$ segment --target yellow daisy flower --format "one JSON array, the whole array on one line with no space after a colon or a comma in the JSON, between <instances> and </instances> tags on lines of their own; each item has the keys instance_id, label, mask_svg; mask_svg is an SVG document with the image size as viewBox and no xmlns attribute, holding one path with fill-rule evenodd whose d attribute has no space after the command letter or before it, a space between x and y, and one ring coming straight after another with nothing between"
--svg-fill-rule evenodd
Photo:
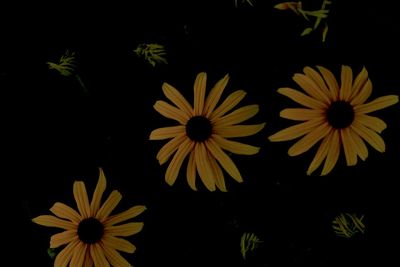
<instances>
[{"instance_id":1,"label":"yellow daisy flower","mask_svg":"<svg viewBox=\"0 0 400 267\"><path fill-rule=\"evenodd\" d=\"M382 109L397 103L399 99L397 95L391 95L379 97L370 102L366 103L372 92L372 84L364 67L354 80L352 70L349 66L342 66L340 88L334 75L326 68L318 66L319 73L310 67L304 67L304 74L296 73L292 79L304 90L306 94L290 88L281 88L277 91L305 107L306 108L289 108L281 111L280 116L284 118L303 122L276 133L269 137L269 141L283 141L292 140L304 136L289 149L288 154L294 156L304 153L322 139L321 143L307 171L308 176L318 168L325 158L325 163L321 175L326 175L333 169L339 157L341 147L343 147L347 166L357 165L357 155L364 161L368 156L368 151L364 141L380 152L385 152L385 143L379 134L386 128L385 122L378 118L367 114L374 111Z\"/></svg>"},{"instance_id":2,"label":"yellow daisy flower","mask_svg":"<svg viewBox=\"0 0 400 267\"><path fill-rule=\"evenodd\" d=\"M47 215L41 215L31 220L34 222L44 226L60 228L66 230L52 236L50 242L50 248L56 248L63 245L67 245L56 257L54 264L55 267L71 265L70 266L112 266L132 266L116 250L129 253L133 253L136 247L127 240L120 238L136 234L142 230L143 223L139 222L134 222L123 224L119 223L135 217L145 210L146 206L135 206L121 213L109 216L121 199L121 194L116 190L112 191L107 199L100 208L101 199L106 187L106 177L100 168L99 179L90 204L84 183L81 181L75 181L73 187L73 193L79 212L64 204L59 202L55 203L50 211L57 216Z\"/></svg>"},{"instance_id":3,"label":"yellow daisy flower","mask_svg":"<svg viewBox=\"0 0 400 267\"><path fill-rule=\"evenodd\" d=\"M189 185L193 190L197 190L195 185L196 169L207 190L214 191L217 187L222 191L226 191L224 176L220 166L239 183L243 181L241 174L233 162L223 149L235 154L252 155L258 152L259 148L226 139L252 135L258 132L264 127L265 123L254 125L236 125L256 115L259 109L258 105L249 105L238 109L228 114L247 94L241 90L236 91L229 95L223 103L216 107L229 80L229 74L216 83L206 98L206 73L202 72L197 75L194 85L194 108L190 105L177 89L167 83L162 84L162 89L165 95L175 106L163 101L156 101L154 108L163 116L177 121L181 125L161 128L151 131L150 140L160 140L173 138L157 153L157 158L160 164L164 164L174 154L172 159L166 171L165 180L170 186L175 182L184 159L189 155L186 176Z\"/></svg>"}]
</instances>

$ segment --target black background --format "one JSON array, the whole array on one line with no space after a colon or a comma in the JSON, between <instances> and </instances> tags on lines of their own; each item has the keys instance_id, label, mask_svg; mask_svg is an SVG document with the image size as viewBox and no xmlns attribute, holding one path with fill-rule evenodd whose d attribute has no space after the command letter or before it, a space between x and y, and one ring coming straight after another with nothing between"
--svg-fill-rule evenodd
<instances>
[{"instance_id":1,"label":"black background","mask_svg":"<svg viewBox=\"0 0 400 267\"><path fill-rule=\"evenodd\" d=\"M51 266L52 262L46 252L51 234L58 231L30 223L30 218L49 213L48 209L57 201L73 206L72 185L74 180L84 180L90 195L96 183L99 166L103 167L108 181L107 193L116 188L124 195L116 213L135 205L146 205L148 209L135 220L145 222L143 231L128 239L137 246L136 254L123 256L136 266L350 266L360 266L373 262L380 266L396 266L398 232L395 217L398 210L398 168L400 153L398 105L374 113L389 125L382 135L386 144L386 152L382 154L369 147L369 158L353 167L346 167L342 154L332 173L323 177L318 176L320 169L309 177L305 173L317 147L293 159L287 155L287 150L294 142L270 143L266 137L294 123L278 117L280 110L295 104L276 92L277 88L287 86L297 88L291 77L306 66L324 65L339 77L342 64L350 65L357 74L365 65L374 86L372 97L399 93L400 23L393 1L332 1L327 40L322 44L320 31L301 38L300 34L307 25L304 19L288 11L278 11L272 7L281 1L255 1L254 8L242 3L235 9L233 1L157 1L87 5L69 3L45 5L17 3L3 9L0 71L3 130L3 197L5 234L11 242L6 245L14 255L15 266ZM266 127L258 134L240 141L261 147L260 153L253 156L231 156L245 179L241 185L225 174L228 193L208 192L198 179L198 193L190 189L182 172L172 188L165 183L164 176L167 164L159 166L155 155L165 142L147 140L152 129L174 124L155 112L152 107L156 100L165 100L161 90L162 83L167 82L176 87L191 101L194 79L201 70L208 73L208 89L228 72L231 78L223 96L241 88L248 93L242 104L260 104L260 111L249 123L266 122ZM365 215L366 233L348 240L335 236L331 227L332 219L343 211ZM79 74L89 91L86 95L74 79L64 77L47 68L46 61L56 61L68 49L76 52ZM154 43L166 45L168 65L151 66L133 52L139 43ZM255 232L263 242L244 262L240 253L240 237L245 232ZM303 1L303 7L319 8L321 1Z\"/></svg>"}]
</instances>

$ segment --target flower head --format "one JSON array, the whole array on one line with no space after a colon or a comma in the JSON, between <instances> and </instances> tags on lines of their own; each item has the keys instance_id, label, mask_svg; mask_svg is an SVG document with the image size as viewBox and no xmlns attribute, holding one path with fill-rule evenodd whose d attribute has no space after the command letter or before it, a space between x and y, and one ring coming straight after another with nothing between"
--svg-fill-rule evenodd
<instances>
[{"instance_id":1,"label":"flower head","mask_svg":"<svg viewBox=\"0 0 400 267\"><path fill-rule=\"evenodd\" d=\"M259 148L226 139L252 135L261 130L265 124L251 125L236 125L254 116L259 110L258 105L249 105L228 113L243 99L246 94L243 90L236 91L231 94L217 107L219 101L229 79L228 75L218 81L207 96L205 96L207 75L203 72L197 75L194 85L194 107L190 105L177 89L166 83L163 84L162 89L165 95L175 106L163 101L157 101L153 107L164 117L177 121L180 125L156 129L150 133L150 140L172 139L162 147L157 156L159 163L164 164L173 156L165 175L166 182L171 185L175 182L184 159L189 156L186 174L187 180L192 189L196 191L195 180L197 171L202 181L208 190L214 191L216 186L222 191L226 191L224 176L220 166L239 183L243 181L241 174L233 162L223 149L235 154L250 155L258 153Z\"/></svg>"},{"instance_id":2,"label":"flower head","mask_svg":"<svg viewBox=\"0 0 400 267\"><path fill-rule=\"evenodd\" d=\"M380 97L370 102L366 103L372 92L372 84L368 76L367 71L364 67L354 80L352 69L347 66L342 66L340 88L333 74L325 68L318 66L320 73L309 67L304 67L304 74L296 73L292 79L304 90L305 94L291 88L281 88L277 91L286 96L305 107L306 108L289 108L281 111L280 116L284 118L302 122L269 136L270 141L288 141L304 136L291 147L288 152L291 157L304 153L321 140L321 143L306 173L311 174L326 160L321 174L326 175L333 169L339 157L342 146L348 167L356 165L358 156L364 161L368 156L368 150L364 140L381 153L385 151L385 143L379 135L386 127L385 122L378 118L367 114L374 111L382 109L397 103L399 99L397 95L391 95Z\"/></svg>"},{"instance_id":3,"label":"flower head","mask_svg":"<svg viewBox=\"0 0 400 267\"><path fill-rule=\"evenodd\" d=\"M68 265L73 266L111 266L131 266L116 250L131 253L135 251L135 246L125 239L119 238L132 235L141 231L144 223L134 222L119 225L122 222L135 217L145 210L145 206L135 206L121 213L109 216L123 196L116 190L112 191L107 200L101 205L101 199L106 187L106 179L101 168L100 170L99 179L90 204L84 183L80 181L75 181L73 187L73 193L77 205L78 211L60 202L55 203L50 210L56 216L48 215L41 215L31 220L34 222L44 226L60 228L66 230L52 236L50 242L50 248L56 248L63 245L67 245L56 257L54 264L55 267Z\"/></svg>"}]
</instances>

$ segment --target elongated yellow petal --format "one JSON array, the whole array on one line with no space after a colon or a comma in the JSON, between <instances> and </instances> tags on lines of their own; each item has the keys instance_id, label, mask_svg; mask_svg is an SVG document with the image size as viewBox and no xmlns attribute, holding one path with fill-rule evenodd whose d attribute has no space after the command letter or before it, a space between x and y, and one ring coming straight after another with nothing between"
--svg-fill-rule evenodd
<instances>
[{"instance_id":1,"label":"elongated yellow petal","mask_svg":"<svg viewBox=\"0 0 400 267\"><path fill-rule=\"evenodd\" d=\"M360 91L364 86L368 79L368 73L365 67L364 66L354 81L352 88L351 95L349 99L352 100L355 96L359 94Z\"/></svg>"},{"instance_id":2,"label":"elongated yellow petal","mask_svg":"<svg viewBox=\"0 0 400 267\"><path fill-rule=\"evenodd\" d=\"M310 97L306 95L305 94L291 88L279 88L277 92L288 97L294 101L306 107L318 110L325 110L328 106L319 100Z\"/></svg>"},{"instance_id":3,"label":"elongated yellow petal","mask_svg":"<svg viewBox=\"0 0 400 267\"><path fill-rule=\"evenodd\" d=\"M172 86L167 83L163 83L162 88L163 91L166 97L170 100L181 110L189 117L193 116L194 115L193 110L191 106L178 90L176 89Z\"/></svg>"},{"instance_id":4,"label":"elongated yellow petal","mask_svg":"<svg viewBox=\"0 0 400 267\"><path fill-rule=\"evenodd\" d=\"M109 262L110 262L111 266L126 267L132 267L132 265L125 259L114 249L104 245L102 247L104 254Z\"/></svg>"},{"instance_id":5,"label":"elongated yellow petal","mask_svg":"<svg viewBox=\"0 0 400 267\"><path fill-rule=\"evenodd\" d=\"M76 240L71 242L56 256L54 264L54 267L66 267L71 260L73 253L80 241Z\"/></svg>"},{"instance_id":6,"label":"elongated yellow petal","mask_svg":"<svg viewBox=\"0 0 400 267\"><path fill-rule=\"evenodd\" d=\"M356 165L357 161L357 154L355 146L350 134L350 130L349 128L345 128L340 130L341 142L343 144L344 152L346 160L347 166L352 166Z\"/></svg>"},{"instance_id":7,"label":"elongated yellow petal","mask_svg":"<svg viewBox=\"0 0 400 267\"><path fill-rule=\"evenodd\" d=\"M211 114L209 118L212 121L222 116L231 110L245 97L246 93L246 92L242 90L238 90L230 94L221 105L214 110Z\"/></svg>"},{"instance_id":8,"label":"elongated yellow petal","mask_svg":"<svg viewBox=\"0 0 400 267\"><path fill-rule=\"evenodd\" d=\"M380 152L384 152L385 150L385 144L383 139L377 134L374 131L355 121L351 126L351 129L378 151Z\"/></svg>"},{"instance_id":9,"label":"elongated yellow petal","mask_svg":"<svg viewBox=\"0 0 400 267\"><path fill-rule=\"evenodd\" d=\"M283 118L299 121L304 121L316 119L321 118L326 116L324 112L325 111L312 109L296 108L288 108L286 109L285 109L280 112L280 116Z\"/></svg>"},{"instance_id":10,"label":"elongated yellow petal","mask_svg":"<svg viewBox=\"0 0 400 267\"><path fill-rule=\"evenodd\" d=\"M81 242L79 242L73 252L72 258L71 259L70 266L82 266L84 262L85 258L86 250L87 252L88 245Z\"/></svg>"},{"instance_id":11,"label":"elongated yellow petal","mask_svg":"<svg viewBox=\"0 0 400 267\"><path fill-rule=\"evenodd\" d=\"M204 116L209 117L214 110L229 80L229 76L227 73L222 79L217 82L210 92L206 100L204 110Z\"/></svg>"},{"instance_id":12,"label":"elongated yellow petal","mask_svg":"<svg viewBox=\"0 0 400 267\"><path fill-rule=\"evenodd\" d=\"M307 175L311 175L311 173L315 171L321 164L326 157L328 153L328 151L330 144L332 141L333 133L333 129L330 129L330 131L326 137L323 140L317 151L315 156L312 161L307 171Z\"/></svg>"},{"instance_id":13,"label":"elongated yellow petal","mask_svg":"<svg viewBox=\"0 0 400 267\"><path fill-rule=\"evenodd\" d=\"M334 101L339 100L339 86L337 81L335 77L332 72L325 68L321 66L317 66L318 69L322 75L327 84L333 98Z\"/></svg>"},{"instance_id":14,"label":"elongated yellow petal","mask_svg":"<svg viewBox=\"0 0 400 267\"><path fill-rule=\"evenodd\" d=\"M364 142L356 132L351 128L350 129L350 134L354 142L355 148L356 146L356 151L360 158L364 161L368 156L368 150Z\"/></svg>"},{"instance_id":15,"label":"elongated yellow petal","mask_svg":"<svg viewBox=\"0 0 400 267\"><path fill-rule=\"evenodd\" d=\"M106 179L102 168L99 168L99 177L98 182L96 186L95 190L93 194L92 200L90 204L90 216L94 217L98 211L100 206L101 200L104 192L106 188Z\"/></svg>"},{"instance_id":16,"label":"elongated yellow petal","mask_svg":"<svg viewBox=\"0 0 400 267\"><path fill-rule=\"evenodd\" d=\"M354 108L355 112L360 113L368 113L385 108L395 104L399 101L399 97L396 95L389 95L385 96L379 97L372 101L368 103L357 106Z\"/></svg>"},{"instance_id":17,"label":"elongated yellow petal","mask_svg":"<svg viewBox=\"0 0 400 267\"><path fill-rule=\"evenodd\" d=\"M355 119L356 120L365 126L379 133L381 133L387 127L386 123L382 120L376 117L371 116L364 114L356 114Z\"/></svg>"},{"instance_id":18,"label":"elongated yellow petal","mask_svg":"<svg viewBox=\"0 0 400 267\"><path fill-rule=\"evenodd\" d=\"M301 154L307 151L314 145L323 138L330 132L331 128L327 122L325 122L314 129L297 142L289 149L288 154L291 156L296 156Z\"/></svg>"},{"instance_id":19,"label":"elongated yellow petal","mask_svg":"<svg viewBox=\"0 0 400 267\"><path fill-rule=\"evenodd\" d=\"M220 167L210 152L208 150L208 158L210 162L210 165L213 171L215 179L215 183L219 190L220 190L223 192L227 192L223 173Z\"/></svg>"},{"instance_id":20,"label":"elongated yellow petal","mask_svg":"<svg viewBox=\"0 0 400 267\"><path fill-rule=\"evenodd\" d=\"M110 235L105 235L102 239L102 241L105 245L117 250L122 251L128 253L133 253L136 249L136 247L130 242L124 239L115 237Z\"/></svg>"},{"instance_id":21,"label":"elongated yellow petal","mask_svg":"<svg viewBox=\"0 0 400 267\"><path fill-rule=\"evenodd\" d=\"M211 122L215 124L216 127L219 127L231 125L240 123L252 117L257 114L259 110L259 106L257 105L249 105L244 107L243 107L236 110L230 113Z\"/></svg>"},{"instance_id":22,"label":"elongated yellow petal","mask_svg":"<svg viewBox=\"0 0 400 267\"><path fill-rule=\"evenodd\" d=\"M185 125L189 119L189 117L186 113L179 109L171 105L164 101L159 100L158 102L157 100L153 107L157 111L162 115L167 118L175 120L179 122L180 124Z\"/></svg>"},{"instance_id":23,"label":"elongated yellow petal","mask_svg":"<svg viewBox=\"0 0 400 267\"><path fill-rule=\"evenodd\" d=\"M50 209L51 212L57 216L61 218L69 220L75 224L77 225L82 219L81 215L73 209L70 207L62 203L58 202L56 202Z\"/></svg>"},{"instance_id":24,"label":"elongated yellow petal","mask_svg":"<svg viewBox=\"0 0 400 267\"><path fill-rule=\"evenodd\" d=\"M77 225L73 224L72 222L63 220L51 215L42 215L32 219L33 222L43 226L61 228L67 230L77 229Z\"/></svg>"},{"instance_id":25,"label":"elongated yellow petal","mask_svg":"<svg viewBox=\"0 0 400 267\"><path fill-rule=\"evenodd\" d=\"M90 209L88 197L86 189L84 183L81 181L75 181L73 185L73 192L76 203L79 211L82 216L82 218L88 218L90 215Z\"/></svg>"},{"instance_id":26,"label":"elongated yellow petal","mask_svg":"<svg viewBox=\"0 0 400 267\"><path fill-rule=\"evenodd\" d=\"M136 234L142 230L144 224L140 222L130 222L132 223L127 223L122 225L112 226L105 228L104 233L104 235L118 236L122 236L124 237Z\"/></svg>"},{"instance_id":27,"label":"elongated yellow petal","mask_svg":"<svg viewBox=\"0 0 400 267\"><path fill-rule=\"evenodd\" d=\"M175 181L179 173L179 171L183 162L186 157L194 147L194 142L187 138L179 147L173 158L170 163L166 171L165 178L166 182L170 185L172 185Z\"/></svg>"},{"instance_id":28,"label":"elongated yellow petal","mask_svg":"<svg viewBox=\"0 0 400 267\"><path fill-rule=\"evenodd\" d=\"M195 150L195 160L197 168L197 170L201 179L203 183L209 191L215 191L215 175L209 161L208 157L208 153L204 143L200 142L201 143L196 143Z\"/></svg>"},{"instance_id":29,"label":"elongated yellow petal","mask_svg":"<svg viewBox=\"0 0 400 267\"><path fill-rule=\"evenodd\" d=\"M67 230L60 233L55 234L51 236L50 243L50 248L56 248L62 245L68 244L69 243L74 240L77 240L78 238L77 230L75 229L73 230Z\"/></svg>"},{"instance_id":30,"label":"elongated yellow petal","mask_svg":"<svg viewBox=\"0 0 400 267\"><path fill-rule=\"evenodd\" d=\"M223 149L236 154L247 155L253 155L257 153L258 153L260 148L253 146L234 141L228 140L220 136L216 135L212 135L213 140Z\"/></svg>"},{"instance_id":31,"label":"elongated yellow petal","mask_svg":"<svg viewBox=\"0 0 400 267\"><path fill-rule=\"evenodd\" d=\"M242 182L243 180L239 171L236 166L226 153L224 152L212 138L209 138L205 143L207 148L211 153L214 157L220 164L230 176L234 178L237 182Z\"/></svg>"},{"instance_id":32,"label":"elongated yellow petal","mask_svg":"<svg viewBox=\"0 0 400 267\"><path fill-rule=\"evenodd\" d=\"M186 127L182 125L178 125L180 126L175 126L159 128L152 131L149 138L151 140L162 140L172 138L180 134L186 133L185 132Z\"/></svg>"},{"instance_id":33,"label":"elongated yellow petal","mask_svg":"<svg viewBox=\"0 0 400 267\"><path fill-rule=\"evenodd\" d=\"M202 72L197 75L194 85L194 115L196 116L203 115L203 111L205 99L206 84L207 76L206 72Z\"/></svg>"},{"instance_id":34,"label":"elongated yellow petal","mask_svg":"<svg viewBox=\"0 0 400 267\"><path fill-rule=\"evenodd\" d=\"M352 93L352 82L353 78L352 69L348 66L344 66L343 64L341 74L341 86L340 90L339 95L340 100L347 101L348 101Z\"/></svg>"},{"instance_id":35,"label":"elongated yellow petal","mask_svg":"<svg viewBox=\"0 0 400 267\"><path fill-rule=\"evenodd\" d=\"M315 119L311 120L292 126L291 126L276 133L268 137L268 138L271 142L286 141L295 139L304 135L308 133L323 123L324 123L325 119L323 117L322 119L318 118L320 119Z\"/></svg>"},{"instance_id":36,"label":"elongated yellow petal","mask_svg":"<svg viewBox=\"0 0 400 267\"><path fill-rule=\"evenodd\" d=\"M354 106L357 106L364 103L370 96L372 93L372 84L370 80L368 79L356 95L355 93L353 97L350 101L350 104Z\"/></svg>"},{"instance_id":37,"label":"elongated yellow petal","mask_svg":"<svg viewBox=\"0 0 400 267\"><path fill-rule=\"evenodd\" d=\"M227 138L243 137L253 135L257 133L262 130L265 126L265 122L261 124L253 125L236 125L217 127L219 126L214 126L213 131L216 134L222 137Z\"/></svg>"},{"instance_id":38,"label":"elongated yellow petal","mask_svg":"<svg viewBox=\"0 0 400 267\"><path fill-rule=\"evenodd\" d=\"M327 155L323 169L321 173L322 176L326 175L331 172L334 167L336 164L340 154L340 141L339 130L334 130L332 136L328 145L329 146Z\"/></svg>"},{"instance_id":39,"label":"elongated yellow petal","mask_svg":"<svg viewBox=\"0 0 400 267\"><path fill-rule=\"evenodd\" d=\"M196 171L195 154L195 150L194 148L190 154L188 162L187 169L186 173L187 181L190 187L195 191L197 191L196 184L195 185Z\"/></svg>"},{"instance_id":40,"label":"elongated yellow petal","mask_svg":"<svg viewBox=\"0 0 400 267\"><path fill-rule=\"evenodd\" d=\"M313 80L318 87L322 92L324 94L328 97L329 101L335 100L334 99L330 91L326 85L325 82L319 73L313 69L309 67L305 67L303 70L303 71L309 78Z\"/></svg>"},{"instance_id":41,"label":"elongated yellow petal","mask_svg":"<svg viewBox=\"0 0 400 267\"><path fill-rule=\"evenodd\" d=\"M293 80L310 96L313 98L326 104L330 104L330 100L328 97L318 85L309 77L303 74L298 73L293 76Z\"/></svg>"},{"instance_id":42,"label":"elongated yellow petal","mask_svg":"<svg viewBox=\"0 0 400 267\"><path fill-rule=\"evenodd\" d=\"M99 267L110 267L110 264L109 264L99 243L95 243L89 247L91 257L92 257L94 264L94 266Z\"/></svg>"},{"instance_id":43,"label":"elongated yellow petal","mask_svg":"<svg viewBox=\"0 0 400 267\"><path fill-rule=\"evenodd\" d=\"M99 210L96 215L96 217L100 222L104 222L106 219L108 217L118 204L122 198L122 196L117 190L113 190L110 195L107 199L103 204Z\"/></svg>"},{"instance_id":44,"label":"elongated yellow petal","mask_svg":"<svg viewBox=\"0 0 400 267\"><path fill-rule=\"evenodd\" d=\"M104 221L104 225L105 227L114 225L119 223L133 218L139 215L146 210L146 207L142 205L138 205L133 207L123 212L110 216Z\"/></svg>"},{"instance_id":45,"label":"elongated yellow petal","mask_svg":"<svg viewBox=\"0 0 400 267\"><path fill-rule=\"evenodd\" d=\"M179 134L176 136L161 148L156 157L158 160L160 165L165 164L163 163L167 162L170 157L178 148L184 141L188 139L188 136L187 138L186 133L181 133L183 134Z\"/></svg>"}]
</instances>

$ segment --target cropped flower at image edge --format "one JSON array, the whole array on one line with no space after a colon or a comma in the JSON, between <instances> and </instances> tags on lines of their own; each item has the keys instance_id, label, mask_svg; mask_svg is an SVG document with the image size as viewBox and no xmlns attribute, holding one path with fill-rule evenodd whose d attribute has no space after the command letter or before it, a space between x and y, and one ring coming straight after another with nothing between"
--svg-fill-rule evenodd
<instances>
[{"instance_id":1,"label":"cropped flower at image edge","mask_svg":"<svg viewBox=\"0 0 400 267\"><path fill-rule=\"evenodd\" d=\"M288 108L281 111L280 116L284 118L302 122L271 135L268 140L275 142L292 140L301 137L288 151L289 156L296 156L307 151L318 142L322 141L307 171L308 176L314 171L325 161L321 175L325 175L332 171L338 160L341 148L343 148L347 166L356 165L358 156L364 161L368 156L368 150L365 141L379 152L385 152L385 143L379 134L387 127L384 121L376 117L367 114L387 107L396 104L400 98L396 95L390 95L379 97L370 102L365 103L372 93L372 84L364 67L353 81L353 73L351 68L347 66L342 66L340 88L334 75L326 68L318 66L319 73L310 67L304 67L304 74L296 73L292 78L307 94L291 88L281 88L277 91L306 108Z\"/></svg>"},{"instance_id":2,"label":"cropped flower at image edge","mask_svg":"<svg viewBox=\"0 0 400 267\"><path fill-rule=\"evenodd\" d=\"M196 169L206 188L210 191L215 191L216 187L223 192L227 191L221 166L226 172L238 182L243 182L241 174L235 164L223 149L235 154L250 155L257 154L260 148L226 139L253 135L265 127L265 123L254 125L237 125L257 114L259 109L258 105L250 105L242 107L228 114L246 95L245 91L239 90L232 93L217 107L219 101L229 79L228 74L216 83L206 98L206 84L207 76L203 71L197 75L194 85L194 106L192 107L177 89L167 83L162 84L162 89L165 95L175 106L163 101L157 101L153 107L164 117L177 121L181 125L161 128L151 131L150 140L157 140L172 139L162 147L156 156L161 166L174 154L165 174L165 180L170 185L174 184L184 160L189 155L186 174L188 184L193 190L197 190L195 183Z\"/></svg>"},{"instance_id":3,"label":"cropped flower at image edge","mask_svg":"<svg viewBox=\"0 0 400 267\"><path fill-rule=\"evenodd\" d=\"M121 213L109 216L110 214L118 204L122 198L121 194L116 190L112 191L109 197L100 208L102 195L106 188L106 177L100 168L99 179L95 189L91 203L89 203L88 197L84 183L81 181L75 181L73 187L73 193L79 212L64 204L59 202L55 203L50 210L56 216L48 215L42 215L32 219L32 221L43 226L60 228L66 230L52 236L50 242L50 248L56 248L63 245L66 245L56 257L54 264L55 267L71 265L70 266L112 266L133 266L128 262L116 250L128 253L132 253L137 249L134 245L125 239L119 238L133 235L141 231L143 227L143 222L132 222L124 224L119 223L135 217L143 212L147 208L144 206L135 206Z\"/></svg>"}]
</instances>

